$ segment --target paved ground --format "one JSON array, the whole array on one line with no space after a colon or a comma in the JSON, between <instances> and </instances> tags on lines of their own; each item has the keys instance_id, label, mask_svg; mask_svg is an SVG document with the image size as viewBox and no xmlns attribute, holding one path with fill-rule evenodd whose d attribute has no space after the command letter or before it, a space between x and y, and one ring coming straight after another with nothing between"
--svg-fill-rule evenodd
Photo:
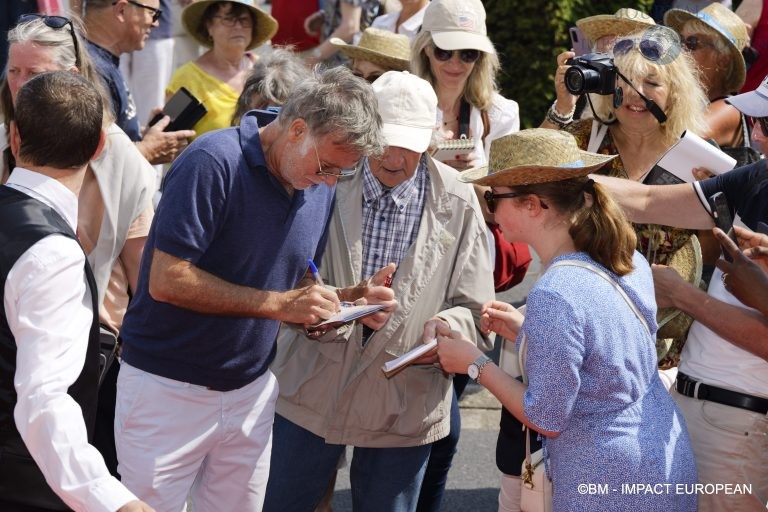
<instances>
[{"instance_id":1,"label":"paved ground","mask_svg":"<svg viewBox=\"0 0 768 512\"><path fill-rule=\"evenodd\" d=\"M466 512L497 511L497 504L499 473L495 464L495 449L500 413L500 407L498 401L482 387L470 382L460 402L463 426L457 455L454 459L443 503L442 512ZM497 299L506 301L516 305L524 304L528 291L540 274L539 260L535 257L524 281L512 290L498 295ZM333 504L333 512L348 512L352 511L349 475L349 468L347 467L339 472ZM498 345L490 355L497 361L499 349ZM348 460L351 460L351 451L348 451Z\"/></svg>"}]
</instances>

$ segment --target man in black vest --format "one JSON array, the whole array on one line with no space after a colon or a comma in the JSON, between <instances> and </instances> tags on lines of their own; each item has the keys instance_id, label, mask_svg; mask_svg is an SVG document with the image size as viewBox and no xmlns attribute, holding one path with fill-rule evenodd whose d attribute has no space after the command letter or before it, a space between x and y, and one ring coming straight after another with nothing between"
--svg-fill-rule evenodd
<instances>
[{"instance_id":1,"label":"man in black vest","mask_svg":"<svg viewBox=\"0 0 768 512\"><path fill-rule=\"evenodd\" d=\"M87 163L99 153L103 145L101 97L89 82L70 72L45 73L29 81L16 95L16 120L10 124L10 145L18 165L5 186L0 186L0 291L3 299L0 310L0 510L11 512L47 511L51 510L152 511L110 475L99 452L90 444L98 391L99 361L97 293L92 273L76 237L77 200Z\"/></svg>"}]
</instances>

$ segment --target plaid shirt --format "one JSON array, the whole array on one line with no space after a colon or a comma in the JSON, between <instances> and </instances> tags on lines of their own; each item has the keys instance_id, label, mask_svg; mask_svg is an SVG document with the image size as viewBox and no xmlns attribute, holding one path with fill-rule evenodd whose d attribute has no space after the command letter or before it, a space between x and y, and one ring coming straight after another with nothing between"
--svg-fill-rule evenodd
<instances>
[{"instance_id":1,"label":"plaid shirt","mask_svg":"<svg viewBox=\"0 0 768 512\"><path fill-rule=\"evenodd\" d=\"M384 266L391 262L399 265L406 256L411 245L416 239L429 185L429 174L427 170L426 156L422 156L414 176L393 188L386 188L372 175L366 158L363 167L363 226L362 231L363 253L363 279L367 279Z\"/></svg>"}]
</instances>

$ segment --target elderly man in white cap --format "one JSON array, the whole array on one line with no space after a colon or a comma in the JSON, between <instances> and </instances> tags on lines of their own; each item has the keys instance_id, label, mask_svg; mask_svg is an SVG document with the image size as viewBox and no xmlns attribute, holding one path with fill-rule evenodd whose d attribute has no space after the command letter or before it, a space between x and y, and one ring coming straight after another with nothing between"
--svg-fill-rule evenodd
<instances>
[{"instance_id":1,"label":"elderly man in white cap","mask_svg":"<svg viewBox=\"0 0 768 512\"><path fill-rule=\"evenodd\" d=\"M492 341L480 331L481 306L493 297L492 271L484 220L474 191L457 180L457 172L426 155L436 118L437 97L429 83L406 72L389 71L373 83L388 147L382 157L363 160L361 172L338 183L335 207L321 273L327 286L343 288L372 278L374 284L384 276L378 269L389 262L394 275L391 286L399 307L378 331L355 323L327 333L319 340L309 339L302 330L284 327L279 334L277 355L272 367L280 386L273 436L273 453L264 511L313 510L325 491L346 446L354 446L351 473L353 508L368 511L414 511L432 443L448 435L453 394L451 379L434 365L435 356L418 358L414 364L389 377L382 372L382 365L435 337L436 325L443 323L464 334L482 349L489 349Z\"/></svg>"}]
</instances>

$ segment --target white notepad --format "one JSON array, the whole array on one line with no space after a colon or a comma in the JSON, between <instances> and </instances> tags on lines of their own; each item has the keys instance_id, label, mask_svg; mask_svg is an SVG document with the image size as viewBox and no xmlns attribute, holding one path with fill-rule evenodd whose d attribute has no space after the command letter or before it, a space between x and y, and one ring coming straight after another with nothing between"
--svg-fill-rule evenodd
<instances>
[{"instance_id":1,"label":"white notepad","mask_svg":"<svg viewBox=\"0 0 768 512\"><path fill-rule=\"evenodd\" d=\"M413 349L393 360L387 362L382 366L382 370L389 379L391 377L420 357L437 347L437 339L433 338L432 340Z\"/></svg>"}]
</instances>

